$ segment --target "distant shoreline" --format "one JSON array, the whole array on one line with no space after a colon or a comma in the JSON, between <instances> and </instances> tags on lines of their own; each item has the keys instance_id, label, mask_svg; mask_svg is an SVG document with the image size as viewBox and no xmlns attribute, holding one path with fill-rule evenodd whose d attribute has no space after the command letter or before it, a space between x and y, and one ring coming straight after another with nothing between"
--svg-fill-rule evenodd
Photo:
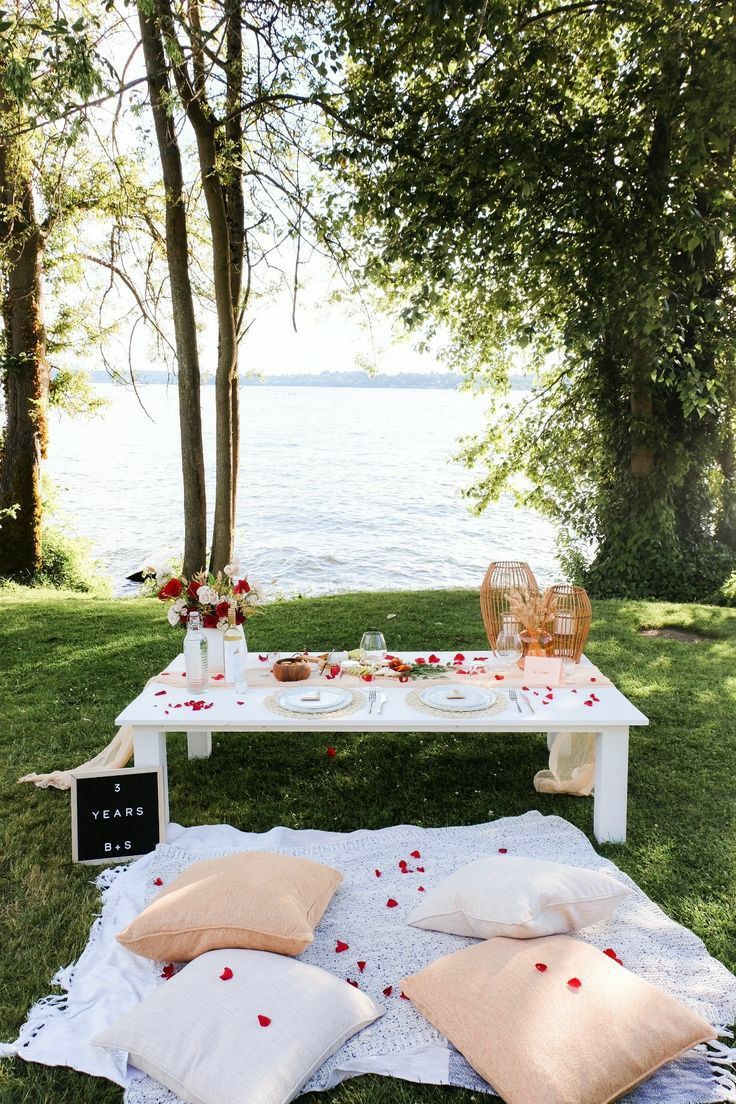
<instances>
[{"instance_id":1,"label":"distant shoreline","mask_svg":"<svg viewBox=\"0 0 736 1104\"><path fill-rule=\"evenodd\" d=\"M278 374L261 377L249 376L240 378L241 387L333 387L337 388L455 390L459 389L463 382L462 378L451 373L399 373L391 375L371 374L361 371L325 372L317 374ZM162 371L147 371L136 375L136 386L175 384L175 376ZM524 376L511 376L512 390L527 390L531 382ZM89 374L93 383L118 382L105 372L96 371ZM207 378L202 381L203 386L212 386L215 378Z\"/></svg>"}]
</instances>

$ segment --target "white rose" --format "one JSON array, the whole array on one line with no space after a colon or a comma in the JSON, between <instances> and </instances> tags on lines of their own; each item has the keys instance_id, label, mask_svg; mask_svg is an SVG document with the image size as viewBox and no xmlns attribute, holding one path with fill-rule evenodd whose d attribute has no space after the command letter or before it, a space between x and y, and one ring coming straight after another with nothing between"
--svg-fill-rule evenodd
<instances>
[{"instance_id":1,"label":"white rose","mask_svg":"<svg viewBox=\"0 0 736 1104\"><path fill-rule=\"evenodd\" d=\"M218 600L217 592L211 587L206 584L199 589L197 597L199 602L203 604L216 604Z\"/></svg>"},{"instance_id":2,"label":"white rose","mask_svg":"<svg viewBox=\"0 0 736 1104\"><path fill-rule=\"evenodd\" d=\"M182 598L178 598L173 604L172 608L178 615L186 608L186 603Z\"/></svg>"},{"instance_id":3,"label":"white rose","mask_svg":"<svg viewBox=\"0 0 736 1104\"><path fill-rule=\"evenodd\" d=\"M167 612L167 617L170 625L175 626L179 624L179 614L174 606L170 606Z\"/></svg>"},{"instance_id":4,"label":"white rose","mask_svg":"<svg viewBox=\"0 0 736 1104\"><path fill-rule=\"evenodd\" d=\"M225 565L223 570L225 576L232 578L238 573L239 567L237 561L233 563Z\"/></svg>"}]
</instances>

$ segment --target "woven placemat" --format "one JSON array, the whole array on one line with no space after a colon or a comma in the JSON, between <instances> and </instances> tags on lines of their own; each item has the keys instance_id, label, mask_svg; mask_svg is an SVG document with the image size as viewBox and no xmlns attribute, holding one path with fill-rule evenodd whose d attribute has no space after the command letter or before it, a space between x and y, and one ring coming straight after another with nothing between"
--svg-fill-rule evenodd
<instances>
[{"instance_id":1,"label":"woven placemat","mask_svg":"<svg viewBox=\"0 0 736 1104\"><path fill-rule=\"evenodd\" d=\"M461 718L490 716L504 711L510 703L503 695L499 694L498 699L485 708L470 711L448 710L441 709L430 706L421 700L420 695L423 690L415 689L407 694L406 702L412 708L429 715L455 719Z\"/></svg>"},{"instance_id":2,"label":"woven placemat","mask_svg":"<svg viewBox=\"0 0 736 1104\"><path fill-rule=\"evenodd\" d=\"M351 700L344 706L333 711L324 710L317 712L308 710L300 711L289 710L282 707L278 702L278 698L284 691L280 690L273 693L264 699L264 704L269 711L280 716L306 718L306 717L317 718L328 716L332 719L350 715L365 707L367 700L364 694L356 690L350 690Z\"/></svg>"}]
</instances>

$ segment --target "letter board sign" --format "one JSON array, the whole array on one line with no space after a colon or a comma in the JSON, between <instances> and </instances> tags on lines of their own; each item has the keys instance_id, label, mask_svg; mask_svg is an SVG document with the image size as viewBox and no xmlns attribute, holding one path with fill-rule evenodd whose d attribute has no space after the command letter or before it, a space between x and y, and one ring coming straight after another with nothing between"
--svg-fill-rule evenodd
<instances>
[{"instance_id":1,"label":"letter board sign","mask_svg":"<svg viewBox=\"0 0 736 1104\"><path fill-rule=\"evenodd\" d=\"M165 841L163 778L162 768L125 768L120 770L85 772L72 775L72 861L92 863L113 862L140 856L154 850L158 843Z\"/></svg>"}]
</instances>

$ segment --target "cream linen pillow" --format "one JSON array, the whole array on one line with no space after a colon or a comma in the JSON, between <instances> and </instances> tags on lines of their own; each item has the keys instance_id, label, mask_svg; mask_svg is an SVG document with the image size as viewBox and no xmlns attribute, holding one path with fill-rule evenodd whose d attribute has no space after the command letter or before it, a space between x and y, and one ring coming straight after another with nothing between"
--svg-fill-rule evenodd
<instances>
[{"instance_id":1,"label":"cream linen pillow","mask_svg":"<svg viewBox=\"0 0 736 1104\"><path fill-rule=\"evenodd\" d=\"M537 859L496 855L466 864L425 895L406 921L412 926L469 937L488 938L494 936L529 938L577 930L607 918L632 891L606 873Z\"/></svg>"},{"instance_id":2,"label":"cream linen pillow","mask_svg":"<svg viewBox=\"0 0 736 1104\"><path fill-rule=\"evenodd\" d=\"M237 1101L265 1104L288 1104L319 1066L356 1032L373 1022L383 1012L366 994L317 967L267 952L228 949L208 952L190 963L149 997L91 1040L96 1045L128 1051L130 1062L191 1104L232 1104Z\"/></svg>"},{"instance_id":3,"label":"cream linen pillow","mask_svg":"<svg viewBox=\"0 0 736 1104\"><path fill-rule=\"evenodd\" d=\"M639 978L595 948L563 934L531 941L497 937L442 958L400 984L420 1012L452 1043L507 1104L608 1104L634 1087L667 1062L697 1044L717 1035L707 1022L678 1001Z\"/></svg>"},{"instance_id":4,"label":"cream linen pillow","mask_svg":"<svg viewBox=\"0 0 736 1104\"><path fill-rule=\"evenodd\" d=\"M158 960L189 961L205 951L222 947L237 947L271 951L292 956L300 954L313 940L313 933L343 876L339 871L309 860L268 852L243 852L223 858L205 860L194 864L162 891L116 939L136 954Z\"/></svg>"}]
</instances>

